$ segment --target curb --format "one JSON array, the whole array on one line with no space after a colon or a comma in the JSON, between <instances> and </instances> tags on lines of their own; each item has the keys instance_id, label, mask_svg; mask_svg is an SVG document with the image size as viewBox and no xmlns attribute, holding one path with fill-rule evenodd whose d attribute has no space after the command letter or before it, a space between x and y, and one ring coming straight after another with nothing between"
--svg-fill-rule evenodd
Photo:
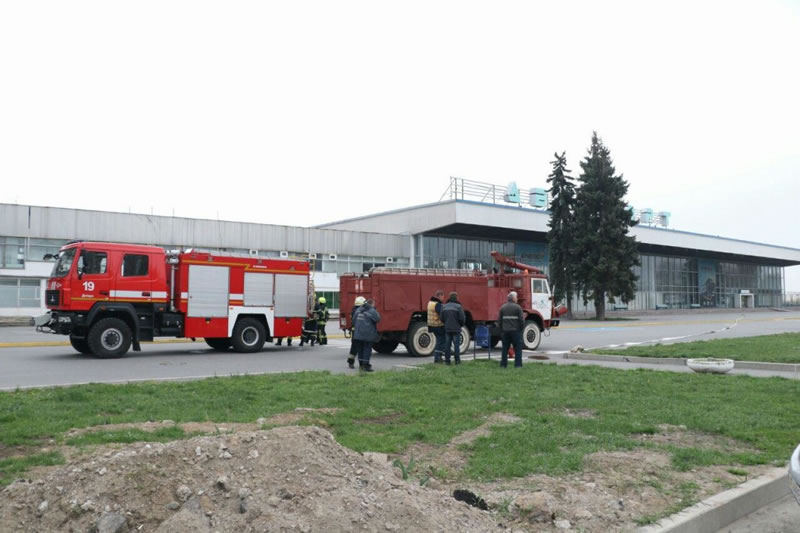
<instances>
[{"instance_id":1,"label":"curb","mask_svg":"<svg viewBox=\"0 0 800 533\"><path fill-rule=\"evenodd\" d=\"M579 353L568 352L563 355L564 359L586 360L593 361L606 361L622 363L630 363L663 365L686 366L687 359L683 358L670 358L648 357L616 355L603 355L583 352ZM735 361L735 368L741 369L758 370L781 372L792 372L797 373L800 369L800 364L759 362L741 361Z\"/></svg>"},{"instance_id":2,"label":"curb","mask_svg":"<svg viewBox=\"0 0 800 533\"><path fill-rule=\"evenodd\" d=\"M677 513L661 520L655 524L638 529L637 533L715 533L741 518L761 508L782 498L791 492L786 468L776 468L767 474L746 482L735 488L722 492Z\"/></svg>"}]
</instances>

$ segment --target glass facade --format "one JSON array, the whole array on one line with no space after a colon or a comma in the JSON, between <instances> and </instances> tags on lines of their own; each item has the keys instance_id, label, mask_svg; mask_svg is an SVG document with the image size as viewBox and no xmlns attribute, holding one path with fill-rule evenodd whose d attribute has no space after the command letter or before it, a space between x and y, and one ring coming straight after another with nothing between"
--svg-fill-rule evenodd
<instances>
[{"instance_id":1,"label":"glass facade","mask_svg":"<svg viewBox=\"0 0 800 533\"><path fill-rule=\"evenodd\" d=\"M743 262L734 262L694 257L650 254L640 254L641 266L633 267L638 279L635 299L624 306L620 301L606 308L649 309L689 309L705 307L740 307L747 304L748 297L742 302L743 294L753 294L752 304L757 307L780 306L783 300L783 267ZM416 238L416 265L426 268L461 268L486 270L494 266L489 254L493 249L548 272L549 253L545 242L481 240L427 235ZM593 310L593 303L584 306L581 298L572 305L575 311Z\"/></svg>"},{"instance_id":2,"label":"glass facade","mask_svg":"<svg viewBox=\"0 0 800 533\"><path fill-rule=\"evenodd\" d=\"M0 268L11 269L23 269L25 265L25 261L43 261L44 255L48 253L55 254L68 241L49 239L38 239L32 238L0 236Z\"/></svg>"},{"instance_id":3,"label":"glass facade","mask_svg":"<svg viewBox=\"0 0 800 533\"><path fill-rule=\"evenodd\" d=\"M0 268L13 269L20 269L24 268L25 250L25 239L14 237L0 237Z\"/></svg>"},{"instance_id":4,"label":"glass facade","mask_svg":"<svg viewBox=\"0 0 800 533\"><path fill-rule=\"evenodd\" d=\"M490 254L494 249L505 255L514 255L515 249L515 242L470 239L432 236L422 236L417 238L416 255L416 263L418 267L425 268L477 269L486 270L494 266Z\"/></svg>"},{"instance_id":5,"label":"glass facade","mask_svg":"<svg viewBox=\"0 0 800 533\"><path fill-rule=\"evenodd\" d=\"M0 278L0 307L11 308L39 308L41 304L41 283L39 279Z\"/></svg>"}]
</instances>

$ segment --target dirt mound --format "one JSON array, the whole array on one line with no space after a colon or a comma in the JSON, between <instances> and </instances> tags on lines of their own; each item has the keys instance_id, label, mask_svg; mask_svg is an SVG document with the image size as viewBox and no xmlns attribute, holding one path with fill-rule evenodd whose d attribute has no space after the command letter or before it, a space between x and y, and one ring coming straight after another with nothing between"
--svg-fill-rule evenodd
<instances>
[{"instance_id":1,"label":"dirt mound","mask_svg":"<svg viewBox=\"0 0 800 533\"><path fill-rule=\"evenodd\" d=\"M61 467L45 470L36 481L17 481L0 492L0 531L70 531L110 533L141 531L173 532L316 531L491 531L500 529L491 515L453 499L449 494L401 480L382 454L360 454L340 446L327 431L316 427L284 427L266 430L196 438L168 443L140 443L106 451Z\"/></svg>"}]
</instances>

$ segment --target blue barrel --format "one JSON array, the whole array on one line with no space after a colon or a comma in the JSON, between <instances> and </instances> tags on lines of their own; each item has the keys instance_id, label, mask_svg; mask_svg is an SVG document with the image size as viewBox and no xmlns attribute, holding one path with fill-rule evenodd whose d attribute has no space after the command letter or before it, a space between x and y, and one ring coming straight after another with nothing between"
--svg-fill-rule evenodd
<instances>
[{"instance_id":1,"label":"blue barrel","mask_svg":"<svg viewBox=\"0 0 800 533\"><path fill-rule=\"evenodd\" d=\"M482 348L488 348L490 345L490 331L488 326L477 326L475 330L475 336L474 341L476 346Z\"/></svg>"}]
</instances>

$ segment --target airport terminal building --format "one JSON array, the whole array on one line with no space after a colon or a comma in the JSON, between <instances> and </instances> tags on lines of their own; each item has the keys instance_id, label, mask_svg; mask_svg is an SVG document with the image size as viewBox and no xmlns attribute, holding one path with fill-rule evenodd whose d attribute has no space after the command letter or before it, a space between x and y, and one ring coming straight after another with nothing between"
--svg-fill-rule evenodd
<instances>
[{"instance_id":1,"label":"airport terminal building","mask_svg":"<svg viewBox=\"0 0 800 533\"><path fill-rule=\"evenodd\" d=\"M0 316L31 316L44 313L44 284L54 264L43 259L45 254L54 253L66 242L79 239L156 245L171 249L193 248L269 257L308 258L312 261L316 291L326 296L334 308L338 306L338 275L347 272L362 272L374 267L492 269L489 252L494 250L547 271L548 261L547 230L550 213L534 205L533 197L507 202L493 185L490 193L476 199L457 189L441 201L312 227L298 227L10 204L0 204ZM785 303L784 267L800 264L800 249L699 234L640 224L630 230L637 239L641 262L636 298L627 305L628 309L775 307ZM585 309L580 300L572 303L574 310Z\"/></svg>"}]
</instances>

